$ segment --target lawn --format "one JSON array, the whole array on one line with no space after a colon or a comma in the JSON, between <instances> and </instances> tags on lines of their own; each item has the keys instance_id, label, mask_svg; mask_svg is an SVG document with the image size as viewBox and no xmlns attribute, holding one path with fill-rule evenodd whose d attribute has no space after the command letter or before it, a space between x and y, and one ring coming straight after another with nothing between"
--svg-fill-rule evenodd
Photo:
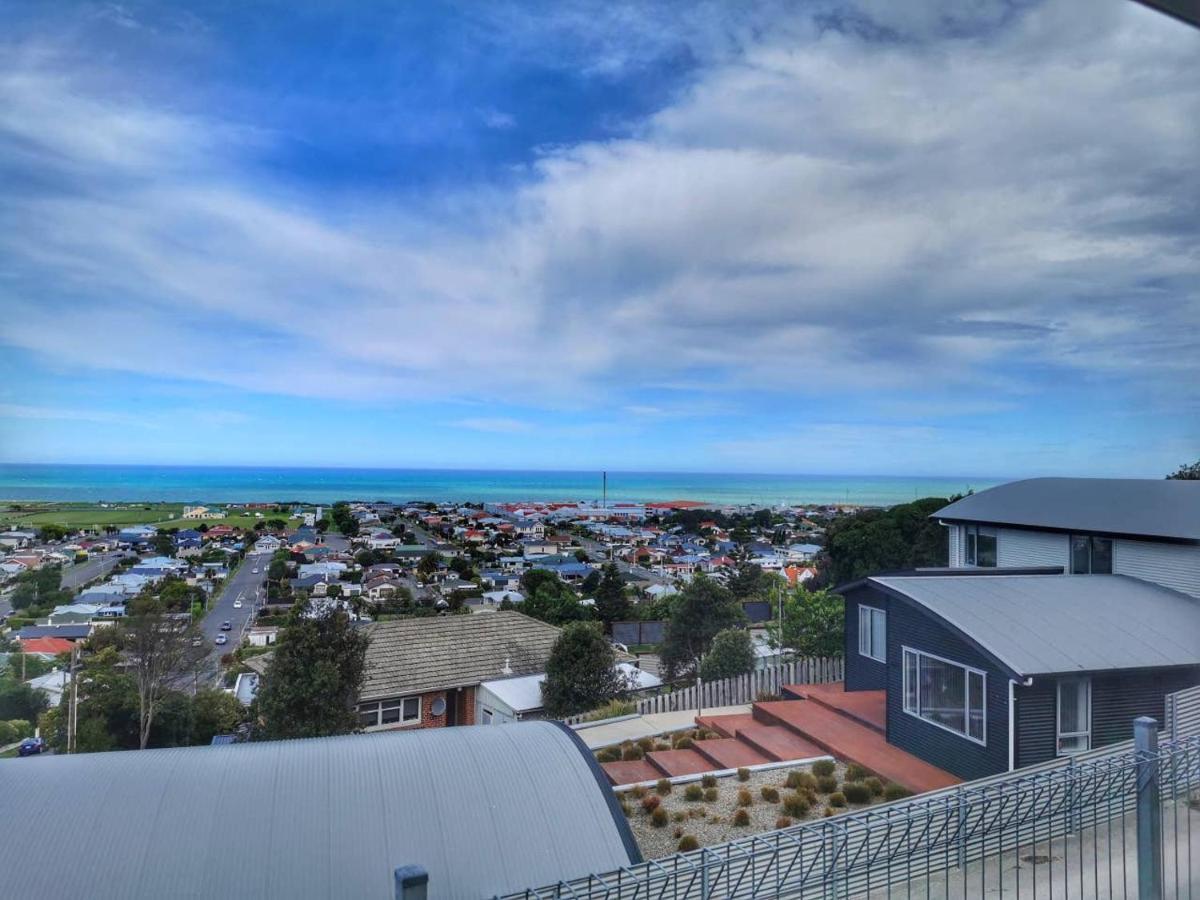
<instances>
[{"instance_id":1,"label":"lawn","mask_svg":"<svg viewBox=\"0 0 1200 900\"><path fill-rule=\"evenodd\" d=\"M182 519L183 504L165 503L146 503L111 505L105 507L95 504L9 502L0 502L0 527L33 528L49 524L72 528L139 525L143 524L157 527L194 528L203 523L211 526L223 524L244 528L253 528L256 523L271 518L283 518L293 528L299 521L284 515L264 512L263 519L244 513L233 514L219 519L189 520Z\"/></svg>"}]
</instances>

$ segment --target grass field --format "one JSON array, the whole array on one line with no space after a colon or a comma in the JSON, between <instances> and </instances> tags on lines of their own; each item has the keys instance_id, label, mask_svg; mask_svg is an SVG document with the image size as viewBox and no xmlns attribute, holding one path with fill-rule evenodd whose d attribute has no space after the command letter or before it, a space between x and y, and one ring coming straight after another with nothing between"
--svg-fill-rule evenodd
<instances>
[{"instance_id":1,"label":"grass field","mask_svg":"<svg viewBox=\"0 0 1200 900\"><path fill-rule=\"evenodd\" d=\"M251 529L260 519L251 514L233 514L220 519L192 520L181 519L184 504L158 503L131 504L103 507L97 504L82 504L20 503L0 501L0 527L33 528L49 524L72 528L87 528L106 525L121 526L146 524L161 527L193 528L202 523L212 526L222 524ZM294 527L298 520L263 511L263 518L282 518Z\"/></svg>"}]
</instances>

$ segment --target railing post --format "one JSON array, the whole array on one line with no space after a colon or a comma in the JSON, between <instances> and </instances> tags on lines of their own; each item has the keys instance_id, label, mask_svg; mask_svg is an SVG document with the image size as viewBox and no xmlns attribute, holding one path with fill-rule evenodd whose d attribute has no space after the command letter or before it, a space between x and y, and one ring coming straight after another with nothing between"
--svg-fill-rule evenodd
<instances>
[{"instance_id":1,"label":"railing post","mask_svg":"<svg viewBox=\"0 0 1200 900\"><path fill-rule=\"evenodd\" d=\"M1158 722L1150 717L1139 717L1134 720L1134 741L1136 760L1136 823L1138 878L1138 900L1162 900L1162 838L1158 748Z\"/></svg>"},{"instance_id":2,"label":"railing post","mask_svg":"<svg viewBox=\"0 0 1200 900\"><path fill-rule=\"evenodd\" d=\"M428 873L423 867L415 865L400 866L394 870L395 888L395 900L427 900L428 884Z\"/></svg>"}]
</instances>

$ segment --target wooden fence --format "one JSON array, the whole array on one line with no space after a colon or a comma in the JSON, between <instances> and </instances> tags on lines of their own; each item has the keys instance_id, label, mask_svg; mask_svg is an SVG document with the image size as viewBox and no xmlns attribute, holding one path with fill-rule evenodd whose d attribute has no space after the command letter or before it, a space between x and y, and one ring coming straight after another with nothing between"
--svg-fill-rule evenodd
<instances>
[{"instance_id":1,"label":"wooden fence","mask_svg":"<svg viewBox=\"0 0 1200 900\"><path fill-rule=\"evenodd\" d=\"M719 681L701 682L661 692L637 701L637 713L646 714L701 708L709 708L752 703L762 695L781 695L783 685L837 682L844 679L844 660L839 657L806 657L772 667Z\"/></svg>"}]
</instances>

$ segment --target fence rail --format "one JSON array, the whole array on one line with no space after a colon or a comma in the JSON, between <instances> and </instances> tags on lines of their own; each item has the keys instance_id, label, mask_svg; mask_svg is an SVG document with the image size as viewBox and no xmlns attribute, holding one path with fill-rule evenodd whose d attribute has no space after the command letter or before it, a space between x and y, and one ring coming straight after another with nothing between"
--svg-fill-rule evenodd
<instances>
[{"instance_id":1,"label":"fence rail","mask_svg":"<svg viewBox=\"0 0 1200 900\"><path fill-rule=\"evenodd\" d=\"M1200 816L1200 737L1191 737L1163 744L1123 745L1035 770L1016 772L889 804L535 889L507 895L508 900L567 897L600 900L712 900L716 898L837 898L859 896L914 896L1115 897L1199 897L1191 856L1200 863ZM1141 826L1155 820L1161 837L1153 857ZM1138 856L1158 861L1138 870ZM1158 890L1145 888L1150 876L1158 877Z\"/></svg>"}]
</instances>

